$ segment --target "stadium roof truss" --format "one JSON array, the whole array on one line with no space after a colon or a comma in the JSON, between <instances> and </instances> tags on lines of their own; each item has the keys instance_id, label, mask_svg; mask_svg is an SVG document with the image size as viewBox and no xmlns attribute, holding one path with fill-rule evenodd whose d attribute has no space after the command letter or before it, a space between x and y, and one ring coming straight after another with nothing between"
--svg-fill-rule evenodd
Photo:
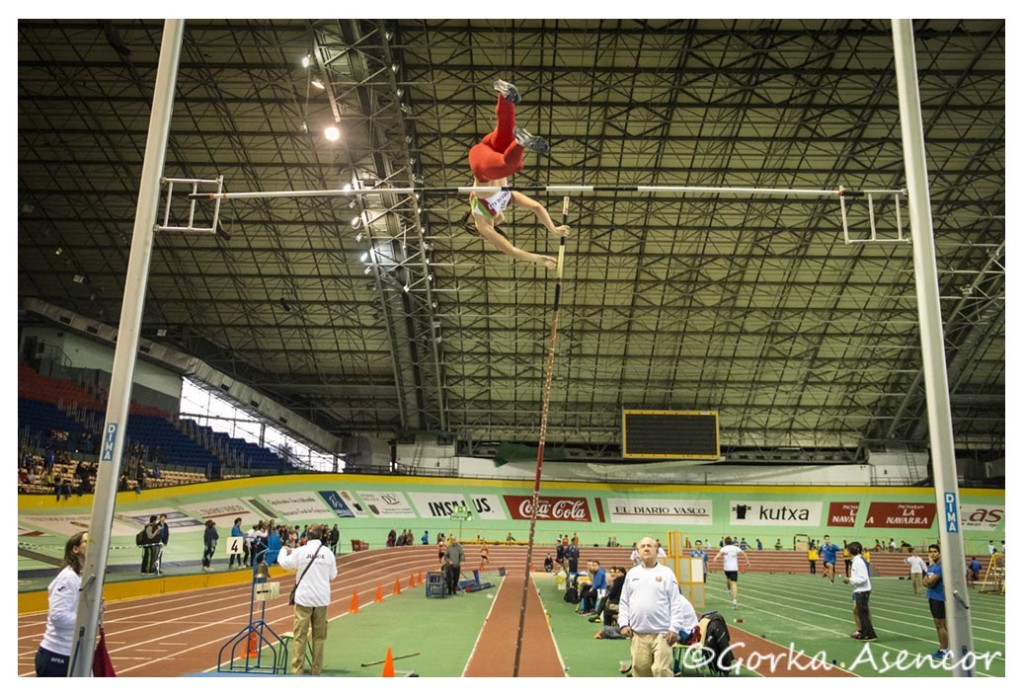
<instances>
[{"instance_id":1,"label":"stadium roof truss","mask_svg":"<svg viewBox=\"0 0 1024 696\"><path fill-rule=\"evenodd\" d=\"M513 81L523 94L517 122L553 143L550 157L531 155L511 185L680 186L899 190L905 186L891 29L884 20L233 20L187 21L165 167L167 177L217 179L227 192L466 186L472 184L465 153L493 125L496 77ZM927 428L911 244L886 242L908 232L906 210L890 197L846 200L851 240L845 239L839 202L828 197L596 193L573 196L548 439L606 453L619 442L622 408L718 410L723 448L856 448L925 445ZM198 357L338 436L361 432L433 432L471 443L536 440L553 286L545 269L512 261L463 229L467 196L425 192L372 197L312 197L224 201L215 234L158 233L150 270L142 336ZM19 21L18 297L38 299L114 325L119 317L163 24L157 20ZM1005 436L1005 26L1002 20L919 20L914 23L956 447L1001 451ZM504 231L521 248L550 253L558 244L527 212L512 212ZM562 197L538 195L556 216ZM321 134L332 123L342 132L336 143Z\"/></svg>"}]
</instances>

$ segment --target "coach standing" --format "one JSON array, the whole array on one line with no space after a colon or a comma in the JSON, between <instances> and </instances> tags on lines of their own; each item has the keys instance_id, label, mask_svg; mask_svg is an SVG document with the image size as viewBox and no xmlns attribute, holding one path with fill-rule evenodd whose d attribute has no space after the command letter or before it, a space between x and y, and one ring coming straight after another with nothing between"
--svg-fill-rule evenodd
<instances>
[{"instance_id":1,"label":"coach standing","mask_svg":"<svg viewBox=\"0 0 1024 696\"><path fill-rule=\"evenodd\" d=\"M449 595L455 595L458 590L461 573L461 565L465 558L464 551L456 536L452 536L447 544L444 555L447 586Z\"/></svg>"},{"instance_id":2,"label":"coach standing","mask_svg":"<svg viewBox=\"0 0 1024 696\"><path fill-rule=\"evenodd\" d=\"M680 639L679 632L691 633L698 624L697 616L692 606L680 592L674 573L658 561L656 544L652 538L645 537L637 544L641 563L627 572L620 597L618 623L622 636L631 637L631 651L633 674L637 677L672 677L672 648Z\"/></svg>"},{"instance_id":3,"label":"coach standing","mask_svg":"<svg viewBox=\"0 0 1024 696\"><path fill-rule=\"evenodd\" d=\"M311 675L318 675L322 672L324 646L327 634L327 610L330 603L330 583L338 576L335 556L323 542L324 528L319 525L311 525L307 531L307 544L294 549L283 547L277 561L281 568L297 571L294 612L294 650L291 661L291 673L303 675L303 670L307 640L312 639L312 656Z\"/></svg>"}]
</instances>

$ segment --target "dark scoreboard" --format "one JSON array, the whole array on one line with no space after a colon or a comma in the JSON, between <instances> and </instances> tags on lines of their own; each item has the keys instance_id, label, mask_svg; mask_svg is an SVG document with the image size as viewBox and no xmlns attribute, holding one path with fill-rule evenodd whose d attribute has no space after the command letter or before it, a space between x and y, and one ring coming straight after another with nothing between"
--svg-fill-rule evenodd
<instances>
[{"instance_id":1,"label":"dark scoreboard","mask_svg":"<svg viewBox=\"0 0 1024 696\"><path fill-rule=\"evenodd\" d=\"M628 458L697 459L717 460L720 456L718 421L718 412L712 411L623 410L622 457Z\"/></svg>"}]
</instances>

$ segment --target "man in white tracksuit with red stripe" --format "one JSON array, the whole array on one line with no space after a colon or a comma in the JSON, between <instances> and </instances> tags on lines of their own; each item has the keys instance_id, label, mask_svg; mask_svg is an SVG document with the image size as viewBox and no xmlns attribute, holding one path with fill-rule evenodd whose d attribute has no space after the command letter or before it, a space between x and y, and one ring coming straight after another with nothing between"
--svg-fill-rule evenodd
<instances>
[{"instance_id":1,"label":"man in white tracksuit with red stripe","mask_svg":"<svg viewBox=\"0 0 1024 696\"><path fill-rule=\"evenodd\" d=\"M680 631L690 634L697 626L698 620L694 608L681 593L674 573L658 561L656 542L646 536L637 544L641 563L627 572L620 599L618 622L621 634L631 638L631 654L634 677L672 677L672 648L679 640Z\"/></svg>"}]
</instances>

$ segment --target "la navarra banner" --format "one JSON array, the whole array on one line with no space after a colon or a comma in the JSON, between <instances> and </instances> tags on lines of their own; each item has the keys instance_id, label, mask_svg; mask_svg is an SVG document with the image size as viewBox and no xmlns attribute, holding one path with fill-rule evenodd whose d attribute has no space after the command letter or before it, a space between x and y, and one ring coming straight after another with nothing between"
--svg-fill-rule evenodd
<instances>
[{"instance_id":1,"label":"la navarra banner","mask_svg":"<svg viewBox=\"0 0 1024 696\"><path fill-rule=\"evenodd\" d=\"M870 504L864 526L868 528L902 528L925 529L931 528L936 514L936 505L932 503L888 503L874 502Z\"/></svg>"}]
</instances>

